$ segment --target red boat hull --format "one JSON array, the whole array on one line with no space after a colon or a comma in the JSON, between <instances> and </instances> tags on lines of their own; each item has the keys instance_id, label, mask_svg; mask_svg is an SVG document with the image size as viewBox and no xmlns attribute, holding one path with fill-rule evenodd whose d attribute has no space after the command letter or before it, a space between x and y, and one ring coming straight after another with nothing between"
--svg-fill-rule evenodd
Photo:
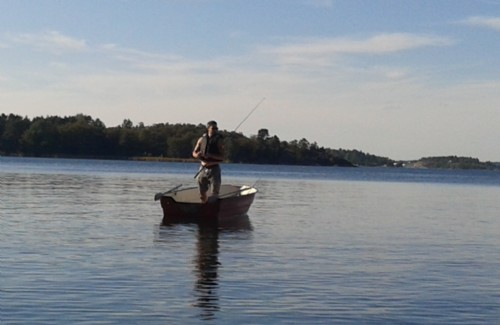
<instances>
[{"instance_id":1,"label":"red boat hull","mask_svg":"<svg viewBox=\"0 0 500 325\"><path fill-rule=\"evenodd\" d=\"M160 198L163 211L163 224L182 222L206 223L221 222L227 222L243 216L246 216L253 201L255 196L255 191L249 194L233 196L222 198L217 198L206 203L180 202L176 201L172 196L164 196Z\"/></svg>"}]
</instances>

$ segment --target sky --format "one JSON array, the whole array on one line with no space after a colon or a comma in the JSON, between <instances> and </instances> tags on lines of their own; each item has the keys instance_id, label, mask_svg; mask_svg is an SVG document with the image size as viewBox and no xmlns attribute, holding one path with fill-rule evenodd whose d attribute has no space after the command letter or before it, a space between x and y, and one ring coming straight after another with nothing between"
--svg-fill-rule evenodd
<instances>
[{"instance_id":1,"label":"sky","mask_svg":"<svg viewBox=\"0 0 500 325\"><path fill-rule=\"evenodd\" d=\"M215 119L221 128L232 132L256 106L260 104L236 131L251 137L264 128L284 141L305 139L327 148L356 150L397 160L411 160L423 157L453 155L478 158L482 161L500 161L500 0L131 0L0 0L0 114L15 114L27 117L89 115L111 127L130 119L134 124L179 123L200 124Z\"/></svg>"}]
</instances>

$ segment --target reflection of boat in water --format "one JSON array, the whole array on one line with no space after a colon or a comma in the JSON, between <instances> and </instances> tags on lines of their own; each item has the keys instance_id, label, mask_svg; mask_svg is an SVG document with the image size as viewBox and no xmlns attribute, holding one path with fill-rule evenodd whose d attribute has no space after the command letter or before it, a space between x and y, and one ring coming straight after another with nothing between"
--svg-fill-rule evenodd
<instances>
[{"instance_id":1,"label":"reflection of boat in water","mask_svg":"<svg viewBox=\"0 0 500 325\"><path fill-rule=\"evenodd\" d=\"M163 224L179 222L194 222L199 223L222 222L245 216L253 202L257 189L249 186L240 186L224 184L221 187L218 197L210 197L207 203L202 203L200 199L199 191L197 187L188 188L179 190L180 185L164 193L159 193L155 195L155 200L160 200L163 211Z\"/></svg>"},{"instance_id":2,"label":"reflection of boat in water","mask_svg":"<svg viewBox=\"0 0 500 325\"><path fill-rule=\"evenodd\" d=\"M219 296L220 279L219 274L219 268L221 264L219 260L219 256L221 248L219 237L229 233L234 240L248 239L248 234L252 229L249 217L245 215L224 223L212 224L184 225L177 223L160 225L159 234L162 243L169 243L169 238L165 237L179 234L176 230L196 227L196 253L193 259L193 273L196 277L194 284L193 296L194 298L193 306L198 308L198 313L197 317L202 320L217 320L217 314L221 308ZM233 234L241 234L241 236L233 236Z\"/></svg>"},{"instance_id":3,"label":"reflection of boat in water","mask_svg":"<svg viewBox=\"0 0 500 325\"><path fill-rule=\"evenodd\" d=\"M200 308L200 318L206 320L215 318L215 313L220 309L219 305L218 284L218 268L220 264L218 259L219 251L218 229L214 227L201 227L198 229L197 254L195 259L196 271L197 278L194 290L196 298L195 306Z\"/></svg>"}]
</instances>

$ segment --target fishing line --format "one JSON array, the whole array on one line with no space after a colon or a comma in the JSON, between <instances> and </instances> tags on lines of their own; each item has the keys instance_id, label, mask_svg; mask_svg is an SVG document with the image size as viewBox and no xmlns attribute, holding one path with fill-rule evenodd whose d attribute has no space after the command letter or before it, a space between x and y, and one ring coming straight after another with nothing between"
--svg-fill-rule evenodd
<instances>
[{"instance_id":1,"label":"fishing line","mask_svg":"<svg viewBox=\"0 0 500 325\"><path fill-rule=\"evenodd\" d=\"M248 119L251 115L261 104L266 98L265 97L261 99L261 100L249 113L238 125L234 130L233 132L237 132L235 131Z\"/></svg>"}]
</instances>

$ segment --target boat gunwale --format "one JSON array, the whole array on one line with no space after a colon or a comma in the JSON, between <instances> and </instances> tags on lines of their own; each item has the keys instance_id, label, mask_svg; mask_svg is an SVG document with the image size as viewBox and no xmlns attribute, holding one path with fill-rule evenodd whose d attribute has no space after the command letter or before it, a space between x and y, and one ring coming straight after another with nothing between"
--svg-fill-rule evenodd
<instances>
[{"instance_id":1,"label":"boat gunwale","mask_svg":"<svg viewBox=\"0 0 500 325\"><path fill-rule=\"evenodd\" d=\"M241 198L250 195L254 195L258 193L258 189L252 186L246 185L240 185L224 184L221 188L232 189L234 191L227 191L223 193L218 196L209 196L209 200L208 204L213 204L213 203L236 198ZM207 204L200 201L199 196L198 187L187 187L189 188L179 189L163 195L162 198L170 198L177 204ZM177 198L178 193L182 193L183 192L192 196L187 198Z\"/></svg>"}]
</instances>

